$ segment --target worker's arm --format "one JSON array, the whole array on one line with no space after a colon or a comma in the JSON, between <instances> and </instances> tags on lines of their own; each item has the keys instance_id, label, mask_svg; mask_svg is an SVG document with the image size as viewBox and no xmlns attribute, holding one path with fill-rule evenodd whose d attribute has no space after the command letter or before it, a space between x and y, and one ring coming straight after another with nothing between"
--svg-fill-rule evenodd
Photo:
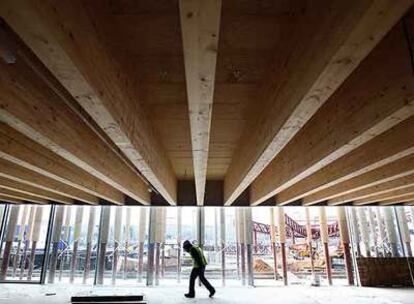
<instances>
[{"instance_id":1,"label":"worker's arm","mask_svg":"<svg viewBox=\"0 0 414 304\"><path fill-rule=\"evenodd\" d=\"M193 247L192 247L190 251L190 254L192 257L200 267L201 266L203 265L202 260L197 250Z\"/></svg>"}]
</instances>

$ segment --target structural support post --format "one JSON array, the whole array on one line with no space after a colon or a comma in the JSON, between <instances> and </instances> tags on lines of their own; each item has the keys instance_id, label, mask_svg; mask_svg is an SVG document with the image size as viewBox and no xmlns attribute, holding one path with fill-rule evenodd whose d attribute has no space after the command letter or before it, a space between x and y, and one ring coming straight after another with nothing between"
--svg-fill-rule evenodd
<instances>
[{"instance_id":1,"label":"structural support post","mask_svg":"<svg viewBox=\"0 0 414 304\"><path fill-rule=\"evenodd\" d=\"M13 266L13 272L12 276L15 277L16 275L17 268L19 267L19 260L21 256L21 247L24 240L23 240L26 229L26 225L28 218L28 216L29 206L25 205L26 206L22 206L23 210L23 212L20 223L20 230L18 236L18 242L16 252L14 257Z\"/></svg>"},{"instance_id":2,"label":"structural support post","mask_svg":"<svg viewBox=\"0 0 414 304\"><path fill-rule=\"evenodd\" d=\"M392 207L383 207L385 224L389 244L390 244L392 256L394 257L398 257L399 256L398 247L398 241L397 235L396 228L394 224L393 212Z\"/></svg>"},{"instance_id":3,"label":"structural support post","mask_svg":"<svg viewBox=\"0 0 414 304\"><path fill-rule=\"evenodd\" d=\"M385 246L385 242L387 238L384 224L382 219L380 206L375 208L375 213L376 215L378 228L379 234L379 238L378 245L381 246L382 250L382 256L385 257L386 255Z\"/></svg>"},{"instance_id":4,"label":"structural support post","mask_svg":"<svg viewBox=\"0 0 414 304\"><path fill-rule=\"evenodd\" d=\"M126 207L126 219L124 233L124 249L123 278L124 280L127 279L128 271L128 265L129 245L130 232L131 220L131 209L130 207Z\"/></svg>"},{"instance_id":5,"label":"structural support post","mask_svg":"<svg viewBox=\"0 0 414 304\"><path fill-rule=\"evenodd\" d=\"M361 256L360 241L360 237L358 225L358 221L355 207L351 208L350 207L351 215L351 219L352 219L350 224L352 225L353 235L356 248L357 256L359 257Z\"/></svg>"},{"instance_id":6,"label":"structural support post","mask_svg":"<svg viewBox=\"0 0 414 304\"><path fill-rule=\"evenodd\" d=\"M23 254L20 272L20 278L18 279L22 280L25 272L27 261L27 253L29 249L30 245L30 242L32 238L33 229L32 228L34 224L36 211L36 206L31 206L30 209L28 224L27 231L27 236L25 241Z\"/></svg>"},{"instance_id":7,"label":"structural support post","mask_svg":"<svg viewBox=\"0 0 414 304\"><path fill-rule=\"evenodd\" d=\"M121 240L122 224L122 213L123 209L121 206L117 206L115 210L115 214L114 233L114 244L113 255L112 272L112 276L111 281L112 285L116 285L117 274L118 268L119 252Z\"/></svg>"},{"instance_id":8,"label":"structural support post","mask_svg":"<svg viewBox=\"0 0 414 304\"><path fill-rule=\"evenodd\" d=\"M356 207L357 211L357 216L359 224L359 229L362 242L364 244L365 254L366 258L371 256L370 245L369 226L365 210L365 207Z\"/></svg>"},{"instance_id":9,"label":"structural support post","mask_svg":"<svg viewBox=\"0 0 414 304\"><path fill-rule=\"evenodd\" d=\"M181 254L182 234L182 207L177 207L177 282L180 283L181 281Z\"/></svg>"},{"instance_id":10,"label":"structural support post","mask_svg":"<svg viewBox=\"0 0 414 304\"><path fill-rule=\"evenodd\" d=\"M6 279L7 275L8 268L10 261L10 257L12 245L14 238L16 230L16 227L20 210L20 206L16 205L12 205L11 207L9 219L7 227L7 231L5 240L5 244L3 253L3 257L2 262L0 274L0 280L3 281Z\"/></svg>"},{"instance_id":11,"label":"structural support post","mask_svg":"<svg viewBox=\"0 0 414 304\"><path fill-rule=\"evenodd\" d=\"M307 240L309 248L310 259L311 263L311 269L312 277L315 273L314 263L313 254L313 239L311 227L310 212L310 211L309 207L305 207L306 225L307 236Z\"/></svg>"},{"instance_id":12,"label":"structural support post","mask_svg":"<svg viewBox=\"0 0 414 304\"><path fill-rule=\"evenodd\" d=\"M154 282L154 251L155 247L156 231L157 220L156 215L156 208L150 208L149 234L148 252L147 257L147 286L153 286Z\"/></svg>"},{"instance_id":13,"label":"structural support post","mask_svg":"<svg viewBox=\"0 0 414 304\"><path fill-rule=\"evenodd\" d=\"M276 239L275 220L275 213L274 211L275 207L270 207L270 232L271 244L273 256L274 280L278 280L278 276L277 267L278 267L277 260L277 254Z\"/></svg>"},{"instance_id":14,"label":"structural support post","mask_svg":"<svg viewBox=\"0 0 414 304\"><path fill-rule=\"evenodd\" d=\"M36 209L35 221L34 222L32 236L32 244L31 249L29 266L28 275L28 281L31 281L34 268L34 267L36 252L37 245L40 237L41 224L43 216L44 207L40 206L37 206Z\"/></svg>"},{"instance_id":15,"label":"structural support post","mask_svg":"<svg viewBox=\"0 0 414 304\"><path fill-rule=\"evenodd\" d=\"M85 265L83 277L83 284L86 284L90 274L91 264L92 245L93 237L93 232L95 224L95 217L96 207L91 206L90 208L89 206L89 216L87 232L86 247L85 261Z\"/></svg>"},{"instance_id":16,"label":"structural support post","mask_svg":"<svg viewBox=\"0 0 414 304\"><path fill-rule=\"evenodd\" d=\"M378 240L378 236L376 232L375 225L375 216L374 209L373 207L369 207L367 208L369 223L371 236L372 242L373 248L374 246L375 256L378 257L379 255Z\"/></svg>"},{"instance_id":17,"label":"structural support post","mask_svg":"<svg viewBox=\"0 0 414 304\"><path fill-rule=\"evenodd\" d=\"M323 207L319 207L319 216L320 230L321 240L323 244L325 258L326 272L329 285L332 285L332 280L331 261L329 251L329 246L328 242L329 242L328 228L326 212L325 207L321 206Z\"/></svg>"},{"instance_id":18,"label":"structural support post","mask_svg":"<svg viewBox=\"0 0 414 304\"><path fill-rule=\"evenodd\" d=\"M225 208L221 206L220 211L220 233L221 253L221 268L222 286L225 286L226 280L226 266L225 259L226 239L226 231L225 212Z\"/></svg>"},{"instance_id":19,"label":"structural support post","mask_svg":"<svg viewBox=\"0 0 414 304\"><path fill-rule=\"evenodd\" d=\"M69 246L70 229L70 225L72 210L72 206L66 206L65 209L65 215L64 228L63 241L66 246L63 251L61 255L60 262L59 281L61 281L65 264L66 260L67 253Z\"/></svg>"},{"instance_id":20,"label":"structural support post","mask_svg":"<svg viewBox=\"0 0 414 304\"><path fill-rule=\"evenodd\" d=\"M279 239L281 248L282 262L282 269L283 275L284 285L288 285L287 270L287 262L285 245L286 241L286 228L285 217L284 208L279 206L278 211L278 219Z\"/></svg>"},{"instance_id":21,"label":"structural support post","mask_svg":"<svg viewBox=\"0 0 414 304\"><path fill-rule=\"evenodd\" d=\"M240 258L241 270L241 275L242 285L246 285L246 261L245 246L246 242L245 237L245 225L244 212L244 208L239 208L237 209L238 213L238 218L239 218L238 222L238 226L240 239L240 254L241 260Z\"/></svg>"},{"instance_id":22,"label":"structural support post","mask_svg":"<svg viewBox=\"0 0 414 304\"><path fill-rule=\"evenodd\" d=\"M146 233L147 211L148 209L145 207L141 207L140 210L139 226L138 237L138 241L139 245L138 250L138 265L137 269L138 275L138 282L141 283L143 278L144 253L144 246Z\"/></svg>"},{"instance_id":23,"label":"structural support post","mask_svg":"<svg viewBox=\"0 0 414 304\"><path fill-rule=\"evenodd\" d=\"M74 283L75 275L78 263L77 264L78 259L77 254L78 253L79 241L81 233L83 217L83 211L84 211L82 206L77 206L76 208L75 223L74 236L74 240L72 254L71 266L70 275L70 283Z\"/></svg>"},{"instance_id":24,"label":"structural support post","mask_svg":"<svg viewBox=\"0 0 414 304\"><path fill-rule=\"evenodd\" d=\"M109 234L109 227L111 210L111 206L102 206L101 215L100 227L99 246L97 266L96 277L96 285L102 285L104 281L105 264L106 252Z\"/></svg>"},{"instance_id":25,"label":"structural support post","mask_svg":"<svg viewBox=\"0 0 414 304\"><path fill-rule=\"evenodd\" d=\"M246 251L247 272L247 276L248 280L247 281L249 286L254 286L253 260L252 251L252 241L253 243L252 234L252 226L253 228L252 219L252 214L251 207L246 207L248 208L244 208L244 221L244 231L245 235Z\"/></svg>"},{"instance_id":26,"label":"structural support post","mask_svg":"<svg viewBox=\"0 0 414 304\"><path fill-rule=\"evenodd\" d=\"M63 221L64 207L62 206L57 206L56 208L55 221L54 219L52 238L52 249L50 262L49 269L48 282L49 284L53 284L55 279L55 275L57 264L59 247L59 243L61 236Z\"/></svg>"},{"instance_id":27,"label":"structural support post","mask_svg":"<svg viewBox=\"0 0 414 304\"><path fill-rule=\"evenodd\" d=\"M407 218L405 212L405 210L403 206L397 206L395 208L399 224L402 242L405 249L406 256L408 257L412 257L411 243L409 227L408 228Z\"/></svg>"},{"instance_id":28,"label":"structural support post","mask_svg":"<svg viewBox=\"0 0 414 304\"><path fill-rule=\"evenodd\" d=\"M346 208L342 206L338 206L340 207L337 207L337 216L339 228L341 243L343 248L344 254L344 259L348 282L349 285L354 285L354 277L352 267L352 260L350 252L350 239L347 220L345 209Z\"/></svg>"}]
</instances>

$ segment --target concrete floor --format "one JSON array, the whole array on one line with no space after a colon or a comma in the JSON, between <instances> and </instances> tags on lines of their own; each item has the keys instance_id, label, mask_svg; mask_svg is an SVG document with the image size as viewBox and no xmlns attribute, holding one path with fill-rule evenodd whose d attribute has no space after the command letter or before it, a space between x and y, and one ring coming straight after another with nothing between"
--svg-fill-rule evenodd
<instances>
[{"instance_id":1,"label":"concrete floor","mask_svg":"<svg viewBox=\"0 0 414 304\"><path fill-rule=\"evenodd\" d=\"M35 285L0 284L0 303L15 304L51 304L70 303L71 295L104 294L125 294L144 293L149 303L163 304L180 303L188 303L229 304L234 303L241 304L248 303L273 304L277 303L290 304L315 304L324 303L347 304L414 304L414 289L391 289L369 288L339 287L308 287L300 286L243 288L239 287L217 288L217 296L213 299L209 298L206 290L199 288L196 299L187 299L182 296L185 291L182 287L167 286L154 288L142 287L97 287L62 285L43 286Z\"/></svg>"}]
</instances>

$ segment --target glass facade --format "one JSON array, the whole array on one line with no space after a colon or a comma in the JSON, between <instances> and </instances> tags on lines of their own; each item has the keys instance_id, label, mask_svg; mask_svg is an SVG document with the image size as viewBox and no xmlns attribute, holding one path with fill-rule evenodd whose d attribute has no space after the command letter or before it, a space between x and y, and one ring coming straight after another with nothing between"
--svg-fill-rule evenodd
<instances>
[{"instance_id":1,"label":"glass facade","mask_svg":"<svg viewBox=\"0 0 414 304\"><path fill-rule=\"evenodd\" d=\"M375 258L412 256L414 237L413 207L405 206L387 207L171 207L107 206L20 205L0 205L1 235L0 259L0 280L4 282L24 282L58 284L139 285L160 286L179 284L186 284L192 265L191 257L180 248L184 240L188 240L202 247L209 265L205 274L216 286L233 285L279 286L292 284L343 285L358 283L356 260L361 257L371 257Z\"/></svg>"}]
</instances>

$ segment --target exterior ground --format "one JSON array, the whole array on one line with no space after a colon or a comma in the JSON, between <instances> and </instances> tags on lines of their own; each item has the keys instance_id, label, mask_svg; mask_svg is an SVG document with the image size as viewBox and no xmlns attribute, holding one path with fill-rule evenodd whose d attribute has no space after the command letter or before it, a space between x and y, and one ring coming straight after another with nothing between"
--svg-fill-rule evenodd
<instances>
[{"instance_id":1,"label":"exterior ground","mask_svg":"<svg viewBox=\"0 0 414 304\"><path fill-rule=\"evenodd\" d=\"M237 287L217 288L217 294L214 299L210 299L206 290L202 288L197 288L197 299L187 299L183 297L185 290L184 286L140 287L111 287L107 286L103 287L81 286L61 284L49 285L0 284L0 303L15 304L51 304L70 303L70 297L74 295L84 295L93 294L98 295L117 294L121 295L143 293L150 304L192 303L227 304L235 303L239 304L248 303L272 304L279 303L288 304L292 303L299 304L315 304L324 303L347 304L414 304L414 289L341 287L312 287L300 286L278 287Z\"/></svg>"}]
</instances>

